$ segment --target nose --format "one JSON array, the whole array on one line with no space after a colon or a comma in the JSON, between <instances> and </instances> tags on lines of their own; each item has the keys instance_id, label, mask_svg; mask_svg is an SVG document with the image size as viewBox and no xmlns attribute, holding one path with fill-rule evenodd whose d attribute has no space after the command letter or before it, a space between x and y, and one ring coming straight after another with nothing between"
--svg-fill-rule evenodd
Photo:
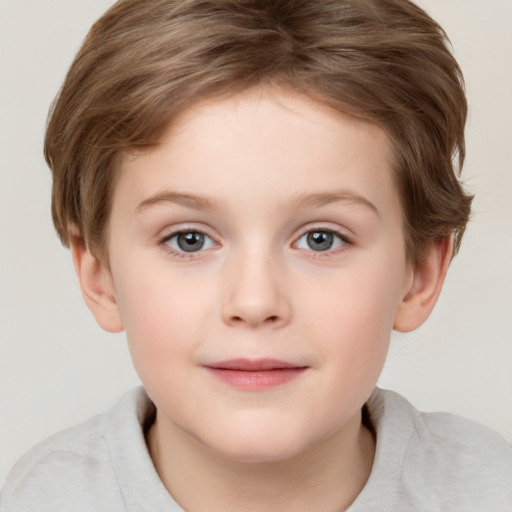
<instances>
[{"instance_id":1,"label":"nose","mask_svg":"<svg viewBox=\"0 0 512 512\"><path fill-rule=\"evenodd\" d=\"M227 272L228 291L222 306L222 316L225 323L232 326L254 328L265 326L279 328L288 324L291 317L291 306L288 299L288 292L282 267L270 258L258 253L250 255L246 254L240 256Z\"/></svg>"}]
</instances>

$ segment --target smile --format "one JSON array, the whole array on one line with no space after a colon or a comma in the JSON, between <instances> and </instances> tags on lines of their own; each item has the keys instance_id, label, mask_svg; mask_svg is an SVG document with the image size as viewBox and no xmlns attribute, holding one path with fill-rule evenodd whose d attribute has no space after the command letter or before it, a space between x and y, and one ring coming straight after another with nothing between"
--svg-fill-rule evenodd
<instances>
[{"instance_id":1,"label":"smile","mask_svg":"<svg viewBox=\"0 0 512 512\"><path fill-rule=\"evenodd\" d=\"M225 384L238 389L250 391L259 391L283 385L291 381L303 373L309 367L272 359L235 359L208 364L204 366L212 375Z\"/></svg>"}]
</instances>

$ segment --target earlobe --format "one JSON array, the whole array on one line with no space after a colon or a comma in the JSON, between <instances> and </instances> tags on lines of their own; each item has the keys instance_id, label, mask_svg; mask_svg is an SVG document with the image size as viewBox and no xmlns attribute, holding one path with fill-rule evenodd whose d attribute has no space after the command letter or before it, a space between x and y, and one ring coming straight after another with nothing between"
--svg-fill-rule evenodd
<instances>
[{"instance_id":1,"label":"earlobe","mask_svg":"<svg viewBox=\"0 0 512 512\"><path fill-rule=\"evenodd\" d=\"M425 257L421 260L413 271L412 282L398 308L395 316L393 328L401 332L408 332L414 330L423 324L430 314L434 307L440 294L448 268L452 258L453 246L451 236L432 243Z\"/></svg>"},{"instance_id":2,"label":"earlobe","mask_svg":"<svg viewBox=\"0 0 512 512\"><path fill-rule=\"evenodd\" d=\"M70 246L75 269L80 285L83 297L87 305L93 314L100 327L109 332L121 332L123 328L118 306L114 293L112 280L110 272L88 249L82 236L79 229L75 226L69 228Z\"/></svg>"}]
</instances>

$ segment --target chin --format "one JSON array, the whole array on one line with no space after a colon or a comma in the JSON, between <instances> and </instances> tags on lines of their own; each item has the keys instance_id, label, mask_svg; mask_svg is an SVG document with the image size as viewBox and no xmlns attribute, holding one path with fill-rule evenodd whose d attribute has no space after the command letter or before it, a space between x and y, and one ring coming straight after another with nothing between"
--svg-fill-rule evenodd
<instances>
[{"instance_id":1,"label":"chin","mask_svg":"<svg viewBox=\"0 0 512 512\"><path fill-rule=\"evenodd\" d=\"M308 445L303 436L292 436L289 431L283 432L276 435L276 430L264 431L258 428L258 431L230 432L225 431L214 439L203 440L212 450L226 459L237 462L250 463L272 463L288 460L298 455L307 449Z\"/></svg>"},{"instance_id":2,"label":"chin","mask_svg":"<svg viewBox=\"0 0 512 512\"><path fill-rule=\"evenodd\" d=\"M288 447L279 446L277 450L275 446L258 447L252 446L239 446L235 447L228 447L222 450L221 455L226 459L236 462L251 464L264 463L277 463L289 460L300 454L301 450L299 449L288 449Z\"/></svg>"}]
</instances>

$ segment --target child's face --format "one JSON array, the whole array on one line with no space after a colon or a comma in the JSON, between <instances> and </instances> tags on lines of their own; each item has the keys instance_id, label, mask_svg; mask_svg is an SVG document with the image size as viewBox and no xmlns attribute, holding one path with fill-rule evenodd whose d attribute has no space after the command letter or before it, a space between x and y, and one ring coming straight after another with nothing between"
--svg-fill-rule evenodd
<instances>
[{"instance_id":1,"label":"child's face","mask_svg":"<svg viewBox=\"0 0 512 512\"><path fill-rule=\"evenodd\" d=\"M381 128L332 111L308 99L284 92L259 89L226 99L214 100L195 107L179 120L156 151L125 157L114 195L109 236L109 251L114 293L127 336L134 363L148 393L157 406L159 428L169 436L188 434L221 455L246 460L278 460L293 456L359 422L361 408L375 384L383 366L395 315L411 284L412 272L406 262L400 204L392 177L390 145ZM288 370L244 371L239 360L257 361L278 360L269 366L289 366Z\"/></svg>"}]
</instances>

